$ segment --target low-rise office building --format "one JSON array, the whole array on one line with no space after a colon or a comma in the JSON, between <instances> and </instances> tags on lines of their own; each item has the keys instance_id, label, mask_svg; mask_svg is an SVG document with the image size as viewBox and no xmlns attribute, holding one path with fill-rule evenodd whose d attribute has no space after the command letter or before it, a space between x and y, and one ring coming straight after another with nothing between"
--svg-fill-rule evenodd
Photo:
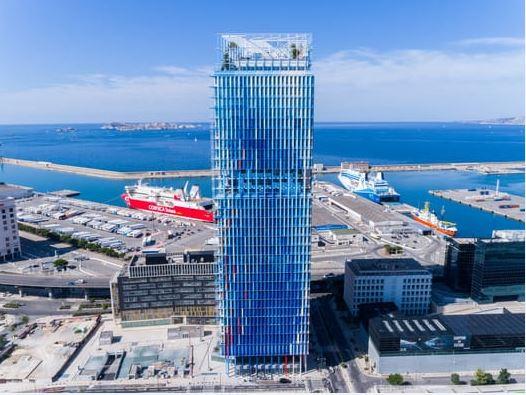
<instances>
[{"instance_id":1,"label":"low-rise office building","mask_svg":"<svg viewBox=\"0 0 526 395\"><path fill-rule=\"evenodd\" d=\"M7 184L3 182L0 182L0 200L3 200L9 198L19 199L23 199L31 197L35 194L33 188L17 185L11 184Z\"/></svg>"},{"instance_id":2,"label":"low-rise office building","mask_svg":"<svg viewBox=\"0 0 526 395\"><path fill-rule=\"evenodd\" d=\"M324 240L332 244L339 246L349 246L351 245L359 247L363 246L363 234L355 229L332 229L322 233Z\"/></svg>"},{"instance_id":3,"label":"low-rise office building","mask_svg":"<svg viewBox=\"0 0 526 395\"><path fill-rule=\"evenodd\" d=\"M358 315L360 305L368 303L387 302L394 302L401 313L414 315L427 314L429 309L432 283L432 275L430 271L424 268L415 259L354 259L346 262L344 284L344 299L352 315Z\"/></svg>"},{"instance_id":4,"label":"low-rise office building","mask_svg":"<svg viewBox=\"0 0 526 395\"><path fill-rule=\"evenodd\" d=\"M15 199L11 197L0 199L0 213L1 217L0 230L0 259L4 261L18 257L21 253L19 234L17 219Z\"/></svg>"},{"instance_id":5,"label":"low-rise office building","mask_svg":"<svg viewBox=\"0 0 526 395\"><path fill-rule=\"evenodd\" d=\"M525 252L524 232L513 232L499 231L494 233L492 239L455 238L448 240L444 272L446 282L452 289L469 293L474 300L481 303L490 303L502 300L524 300Z\"/></svg>"},{"instance_id":6,"label":"low-rise office building","mask_svg":"<svg viewBox=\"0 0 526 395\"><path fill-rule=\"evenodd\" d=\"M120 272L115 275L110 284L112 299L112 307L115 320L124 327L151 325L177 324L181 323L199 325L215 323L216 309L215 280L216 268L215 262L186 262L168 263L166 259L162 259L157 255L152 263L147 264L146 259L139 260L128 265ZM151 253L147 261L152 262Z\"/></svg>"},{"instance_id":7,"label":"low-rise office building","mask_svg":"<svg viewBox=\"0 0 526 395\"><path fill-rule=\"evenodd\" d=\"M392 315L373 318L369 323L369 337L368 352L372 370L381 374L402 373L440 373L471 372L477 369L493 370L506 369L524 369L524 352L525 340L524 333L525 317L523 313L515 314L506 311L501 314L439 315L416 317Z\"/></svg>"}]
</instances>

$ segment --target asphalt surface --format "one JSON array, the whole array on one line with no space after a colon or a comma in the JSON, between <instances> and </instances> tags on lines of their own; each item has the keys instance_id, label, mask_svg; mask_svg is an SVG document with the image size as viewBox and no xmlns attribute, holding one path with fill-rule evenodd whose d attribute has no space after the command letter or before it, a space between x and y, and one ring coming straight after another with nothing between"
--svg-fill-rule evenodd
<instances>
[{"instance_id":1,"label":"asphalt surface","mask_svg":"<svg viewBox=\"0 0 526 395\"><path fill-rule=\"evenodd\" d=\"M305 392L304 385L271 383L243 385L209 385L211 386L200 385L184 386L186 385L177 386L159 385L158 383L144 384L120 384L116 385L95 383L92 385L79 385L58 386L38 389L41 392L105 392L111 393L140 392L200 392L211 393L215 392L234 393L263 392Z\"/></svg>"},{"instance_id":2,"label":"asphalt surface","mask_svg":"<svg viewBox=\"0 0 526 395\"><path fill-rule=\"evenodd\" d=\"M31 316L39 316L62 315L66 315L72 312L69 310L59 310L59 307L66 301L55 299L39 298L23 299L25 298L13 299L0 300L0 305L2 306L7 303L14 302L21 304L21 306L15 309L7 308L2 308L0 309L3 313L24 316L22 315Z\"/></svg>"},{"instance_id":3,"label":"asphalt surface","mask_svg":"<svg viewBox=\"0 0 526 395\"><path fill-rule=\"evenodd\" d=\"M0 271L0 284L7 285L48 288L63 288L67 287L69 288L73 287L78 288L109 288L109 277L91 277L83 283L75 283L75 278L69 277L60 277L59 275L41 276L24 274L10 273L4 271Z\"/></svg>"},{"instance_id":4,"label":"asphalt surface","mask_svg":"<svg viewBox=\"0 0 526 395\"><path fill-rule=\"evenodd\" d=\"M340 326L334 311L331 306L331 295L324 295L311 301L312 320L313 328L316 333L316 337L330 371L329 377L331 390L335 392L366 392L375 385L382 385L386 384L384 379L364 375L359 368L355 360L355 356L352 345L347 342L347 339ZM347 364L346 370L351 380L352 388L348 388L340 369L342 363Z\"/></svg>"},{"instance_id":5,"label":"asphalt surface","mask_svg":"<svg viewBox=\"0 0 526 395\"><path fill-rule=\"evenodd\" d=\"M338 365L346 360L346 355L347 351L336 346L339 341L335 338L339 335L332 331L333 324L327 320L327 302L328 296L321 296L311 301L312 320L313 328L315 331L318 344L321 349L321 357L325 359L326 365L329 369L330 373L328 377L330 390L333 392L345 393L350 391L345 382L339 369L336 369Z\"/></svg>"}]
</instances>

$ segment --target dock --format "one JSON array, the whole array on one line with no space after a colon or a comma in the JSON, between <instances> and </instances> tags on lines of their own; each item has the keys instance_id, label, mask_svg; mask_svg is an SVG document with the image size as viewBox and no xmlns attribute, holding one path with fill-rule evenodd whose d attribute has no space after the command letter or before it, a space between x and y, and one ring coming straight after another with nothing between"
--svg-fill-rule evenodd
<instances>
[{"instance_id":1,"label":"dock","mask_svg":"<svg viewBox=\"0 0 526 395\"><path fill-rule=\"evenodd\" d=\"M0 164L12 165L33 168L43 170L57 171L87 176L121 180L134 179L183 178L210 177L214 175L214 170L210 169L180 170L150 170L125 172L67 165L44 161L36 161L3 157L0 160ZM484 162L450 163L410 164L370 165L370 171L392 172L409 171L472 171L484 174L507 174L524 173L525 163L520 161L515 161L511 162ZM326 166L318 164L313 167L314 174L325 174L338 173L342 166Z\"/></svg>"},{"instance_id":2,"label":"dock","mask_svg":"<svg viewBox=\"0 0 526 395\"><path fill-rule=\"evenodd\" d=\"M501 192L495 190L476 188L471 189L434 190L429 191L430 194L444 199L449 200L494 214L518 221L525 222L524 214L525 201L524 197Z\"/></svg>"},{"instance_id":3,"label":"dock","mask_svg":"<svg viewBox=\"0 0 526 395\"><path fill-rule=\"evenodd\" d=\"M59 190L51 192L49 193L52 195L64 198L68 197L72 197L80 195L80 191L73 190L67 189L62 189L64 190Z\"/></svg>"}]
</instances>

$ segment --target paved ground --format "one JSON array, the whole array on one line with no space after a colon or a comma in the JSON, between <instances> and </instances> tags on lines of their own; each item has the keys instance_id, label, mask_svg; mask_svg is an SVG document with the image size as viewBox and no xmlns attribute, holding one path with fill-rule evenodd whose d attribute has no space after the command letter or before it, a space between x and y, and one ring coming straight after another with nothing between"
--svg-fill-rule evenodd
<instances>
[{"instance_id":1,"label":"paved ground","mask_svg":"<svg viewBox=\"0 0 526 395\"><path fill-rule=\"evenodd\" d=\"M134 250L142 246L142 237L134 238L75 223L75 219L84 216L97 216L99 220L105 223L114 220L125 220L130 225L144 224L143 233L150 233L155 241L158 247L166 247L168 252L182 251L186 248L199 249L203 247L206 241L214 236L214 225L175 217L128 209L121 207L71 198L59 198L47 195L40 195L29 199L25 199L18 204L19 215L29 215L43 220L34 226L46 227L51 230L61 227L73 228L77 232L86 232L103 237L113 237L121 241L130 249ZM79 210L82 213L67 219L56 219L51 216L60 211L64 211L70 209ZM175 236L169 240L168 234L170 230ZM45 251L37 251L35 255L40 256ZM138 219L130 216L135 215L144 219Z\"/></svg>"},{"instance_id":2,"label":"paved ground","mask_svg":"<svg viewBox=\"0 0 526 395\"><path fill-rule=\"evenodd\" d=\"M471 207L519 221L524 222L524 216L525 200L524 196L520 196L499 192L495 190L481 189L474 189L433 190L429 193L447 200L451 200Z\"/></svg>"},{"instance_id":3,"label":"paved ground","mask_svg":"<svg viewBox=\"0 0 526 395\"><path fill-rule=\"evenodd\" d=\"M0 306L4 306L7 303L16 302L21 306L15 309L2 307L1 310L6 313L13 314L20 316L24 316L37 317L55 315L66 315L70 310L62 310L58 309L64 304L71 305L78 305L81 301L78 299L71 300L61 299L51 299L40 297L27 296L22 298L17 295L14 295L9 297L0 297Z\"/></svg>"},{"instance_id":4,"label":"paved ground","mask_svg":"<svg viewBox=\"0 0 526 395\"><path fill-rule=\"evenodd\" d=\"M87 317L60 319L60 325L54 325L50 323L56 317L38 320L39 326L25 338L16 340L17 347L11 356L0 364L0 378L8 380L24 379L47 382L51 383L51 377L56 374L66 360L75 351L75 344L83 339L95 324L95 318Z\"/></svg>"}]
</instances>

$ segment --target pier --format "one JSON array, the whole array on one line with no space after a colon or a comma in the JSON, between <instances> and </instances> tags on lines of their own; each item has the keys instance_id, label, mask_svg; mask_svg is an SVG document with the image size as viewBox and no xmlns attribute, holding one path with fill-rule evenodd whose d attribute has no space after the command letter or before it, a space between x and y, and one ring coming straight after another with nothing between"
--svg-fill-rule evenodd
<instances>
[{"instance_id":1,"label":"pier","mask_svg":"<svg viewBox=\"0 0 526 395\"><path fill-rule=\"evenodd\" d=\"M44 161L36 161L3 157L0 161L1 164L20 166L44 170L56 171L88 176L112 179L133 179L180 178L209 177L213 175L213 169L181 170L153 170L125 172L67 165ZM370 170L386 172L415 171L472 171L484 174L506 174L523 173L525 164L519 160L512 162L485 162L451 163L407 164L370 165ZM326 166L317 164L312 171L316 174L325 174L338 173L342 166Z\"/></svg>"},{"instance_id":2,"label":"pier","mask_svg":"<svg viewBox=\"0 0 526 395\"><path fill-rule=\"evenodd\" d=\"M511 219L523 222L525 222L524 214L525 198L523 197L501 192L498 192L498 186L496 190L484 189L479 188L467 189L439 190L432 190L428 192L435 196L462 204Z\"/></svg>"}]
</instances>

